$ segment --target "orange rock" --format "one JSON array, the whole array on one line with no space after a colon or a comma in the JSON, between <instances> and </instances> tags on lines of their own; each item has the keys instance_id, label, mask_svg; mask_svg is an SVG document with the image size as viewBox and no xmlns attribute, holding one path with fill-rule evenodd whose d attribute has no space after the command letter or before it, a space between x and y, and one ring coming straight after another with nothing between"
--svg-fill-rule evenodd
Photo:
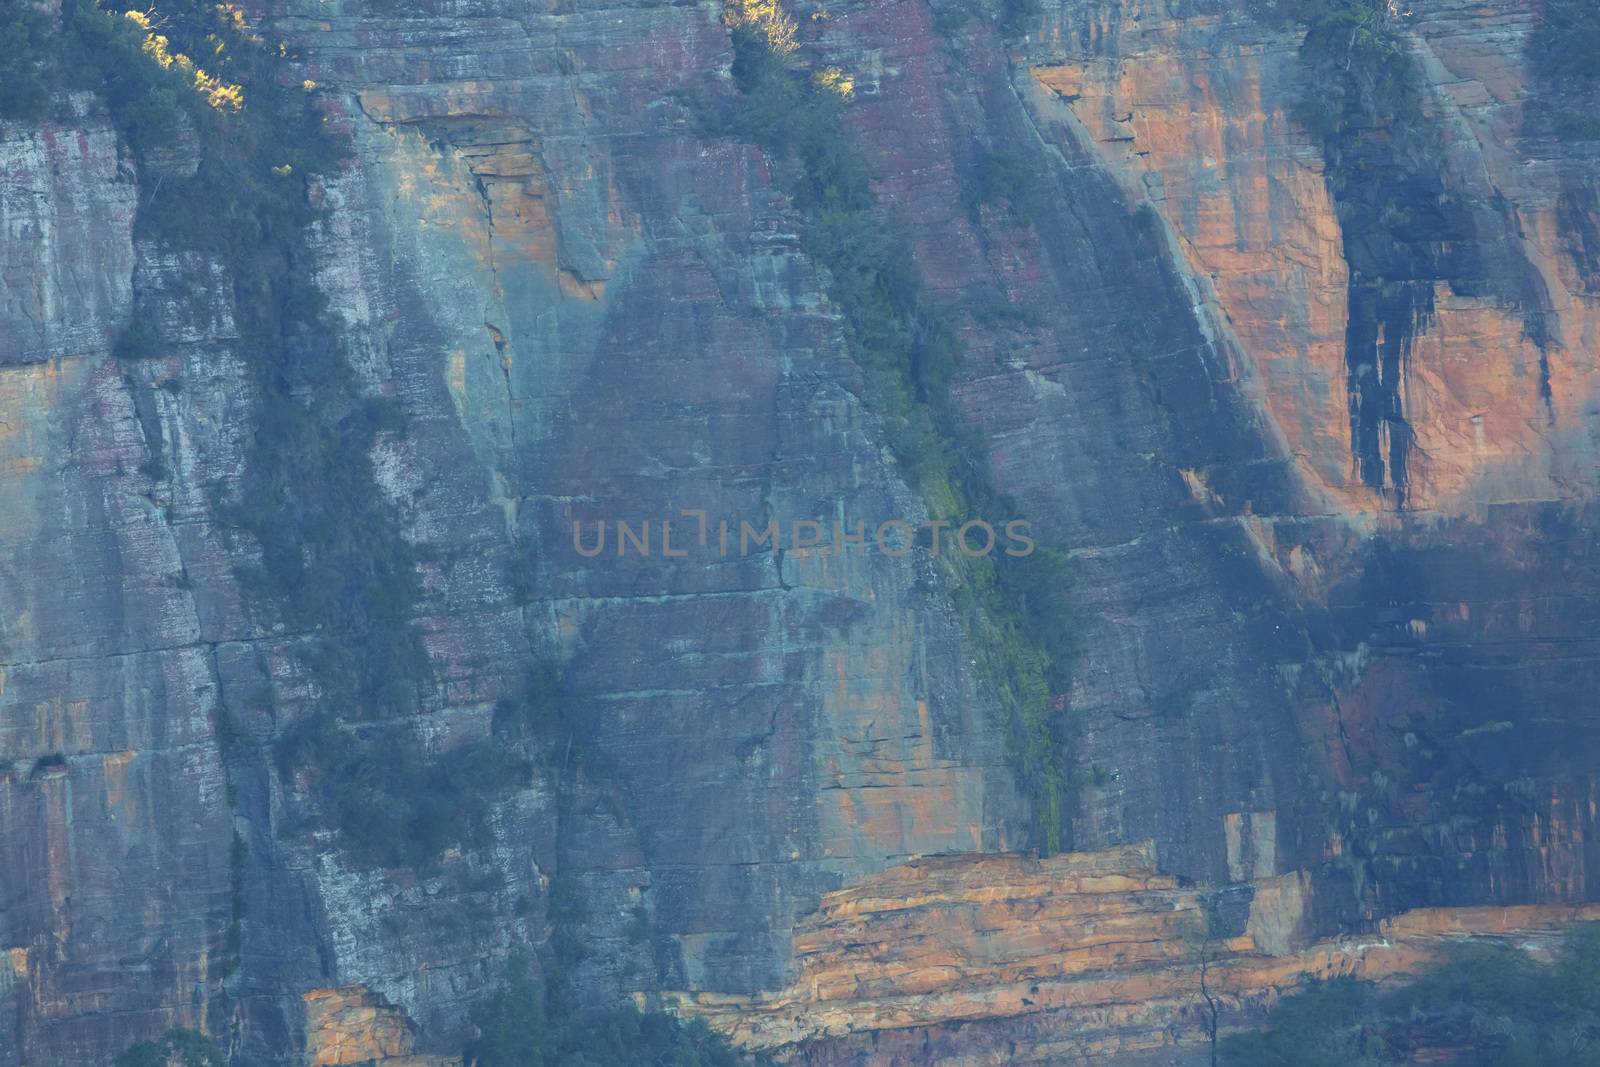
<instances>
[{"instance_id":1,"label":"orange rock","mask_svg":"<svg viewBox=\"0 0 1600 1067\"><path fill-rule=\"evenodd\" d=\"M461 1058L413 1054L415 1037L411 1022L400 1009L387 1004L382 997L360 984L334 988L313 989L303 994L308 1022L307 1054L312 1067L354 1064L375 1064L384 1067L459 1067Z\"/></svg>"},{"instance_id":2,"label":"orange rock","mask_svg":"<svg viewBox=\"0 0 1600 1067\"><path fill-rule=\"evenodd\" d=\"M829 896L795 932L796 980L782 990L750 997L704 992L665 993L664 1004L683 1017L700 1018L744 1047L780 1051L809 1041L951 1023L1019 1019L1059 1012L1059 1024L1027 1032L1070 1032L1074 1055L1091 1057L1207 1041L1202 989L1228 1013L1263 1007L1306 981L1351 974L1379 981L1416 971L1449 937L1525 935L1600 916L1600 905L1433 909L1410 912L1386 922L1377 935L1291 947L1308 881L1298 872L1265 880L1251 912L1247 935L1225 939L1208 934L1203 889L1178 887L1157 873L1152 848L1142 846L1045 858L1022 855L944 856L910 861ZM1054 1054L1042 1047L1027 1050L1032 1062Z\"/></svg>"},{"instance_id":3,"label":"orange rock","mask_svg":"<svg viewBox=\"0 0 1600 1067\"><path fill-rule=\"evenodd\" d=\"M1318 147L1287 113L1299 94L1298 29L1239 20L1232 12L1172 17L1161 7L1108 5L1077 12L1045 50L1065 60L1035 67L1034 110L1056 116L1120 180L1133 203L1148 203L1162 219L1220 349L1297 462L1306 486L1335 510L1350 514L1380 510L1385 502L1357 479L1351 460L1344 340L1348 278L1339 223ZM1512 241L1542 284L1544 307L1526 309L1496 298L1459 296L1439 285L1435 314L1416 337L1404 384L1406 418L1415 436L1407 497L1410 508L1464 515L1489 502L1567 499L1576 485L1594 491L1596 459L1588 429L1599 386L1600 308L1576 264L1552 189L1561 185L1552 162L1528 158L1523 110L1538 98L1518 57L1534 15L1516 4L1499 12L1492 50L1469 22L1483 12L1445 6L1407 30L1432 122L1444 131L1459 195L1471 199L1503 198ZM1546 360L1551 398L1541 396L1541 352L1527 335L1525 311L1542 312L1552 335ZM1071 32L1097 20L1102 24L1081 40Z\"/></svg>"}]
</instances>

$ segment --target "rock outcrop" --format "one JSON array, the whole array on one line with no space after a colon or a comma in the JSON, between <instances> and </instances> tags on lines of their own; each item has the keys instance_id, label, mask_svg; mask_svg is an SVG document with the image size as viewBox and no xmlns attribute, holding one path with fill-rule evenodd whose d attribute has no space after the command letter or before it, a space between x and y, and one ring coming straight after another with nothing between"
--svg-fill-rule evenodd
<instances>
[{"instance_id":1,"label":"rock outcrop","mask_svg":"<svg viewBox=\"0 0 1600 1067\"><path fill-rule=\"evenodd\" d=\"M354 1064L378 1064L384 1067L460 1067L461 1057L412 1055L415 1044L414 1028L403 1014L360 985L333 989L313 989L303 995L307 1008L308 1038L306 1050L310 1067L331 1067Z\"/></svg>"},{"instance_id":2,"label":"rock outcrop","mask_svg":"<svg viewBox=\"0 0 1600 1067\"><path fill-rule=\"evenodd\" d=\"M795 929L797 978L783 990L751 999L703 993L662 994L674 1010L729 1033L737 1043L797 1063L1101 1064L1161 1053L1165 1062L1207 1062L1212 1035L1258 1022L1276 998L1311 981L1351 975L1377 981L1398 980L1434 959L1443 945L1469 938L1513 938L1527 951L1547 954L1565 924L1600 918L1600 905L1421 909L1386 920L1375 933L1270 953L1283 901L1246 884L1219 888L1186 886L1157 870L1152 848L1126 848L1043 859L1018 854L933 857L911 861L823 899L820 910Z\"/></svg>"}]
</instances>

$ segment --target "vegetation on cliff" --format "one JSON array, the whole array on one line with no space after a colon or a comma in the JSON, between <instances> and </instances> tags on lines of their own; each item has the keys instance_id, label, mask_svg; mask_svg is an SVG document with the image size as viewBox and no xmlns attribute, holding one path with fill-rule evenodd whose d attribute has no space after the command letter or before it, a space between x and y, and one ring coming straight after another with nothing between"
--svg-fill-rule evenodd
<instances>
[{"instance_id":1,"label":"vegetation on cliff","mask_svg":"<svg viewBox=\"0 0 1600 1067\"><path fill-rule=\"evenodd\" d=\"M1462 945L1409 985L1382 993L1371 983L1347 977L1321 984L1285 998L1273 1010L1264 1029L1226 1037L1220 1045L1221 1061L1230 1067L1362 1067L1419 1061L1421 1053L1440 1052L1451 1061L1490 1067L1600 1064L1600 926L1574 929L1553 962L1542 966L1511 945Z\"/></svg>"},{"instance_id":2,"label":"vegetation on cliff","mask_svg":"<svg viewBox=\"0 0 1600 1067\"><path fill-rule=\"evenodd\" d=\"M1542 72L1553 76L1600 80L1600 7L1591 0L1543 0L1538 9L1538 26L1531 38L1532 60Z\"/></svg>"},{"instance_id":3,"label":"vegetation on cliff","mask_svg":"<svg viewBox=\"0 0 1600 1067\"><path fill-rule=\"evenodd\" d=\"M228 1067L228 1057L216 1043L201 1033L191 1029L175 1028L169 1030L158 1039L133 1043L117 1057L116 1067Z\"/></svg>"},{"instance_id":4,"label":"vegetation on cliff","mask_svg":"<svg viewBox=\"0 0 1600 1067\"><path fill-rule=\"evenodd\" d=\"M466 1047L465 1062L470 1067L604 1067L621 1064L650 1064L665 1067L734 1067L747 1062L701 1022L683 1023L661 1013L641 1013L632 1006L596 1014L580 1014L549 1000L526 955L515 955L509 960L501 987L472 1014L479 1036Z\"/></svg>"},{"instance_id":5,"label":"vegetation on cliff","mask_svg":"<svg viewBox=\"0 0 1600 1067\"><path fill-rule=\"evenodd\" d=\"M778 165L780 179L804 218L803 247L826 272L828 296L842 312L849 349L865 375L867 404L882 420L889 444L910 484L921 491L933 519L957 522L981 516L997 527L1018 514L1013 502L996 493L986 478L983 444L964 424L949 394L963 347L945 318L927 301L903 239L880 219L863 161L842 118L849 93L839 91L840 79L809 74L789 62L796 47L794 25L779 7L742 0L729 9L735 48L733 72L739 95L725 129L765 149ZM1039 846L1048 853L1061 849L1068 775L1063 754L1066 719L1059 709L1068 688L1076 641L1067 555L1046 540L1028 557L940 555L988 679L996 686L1008 716L1007 741L1021 783L1032 799ZM1024 184L1014 160L995 159L986 167L979 195L1016 202Z\"/></svg>"},{"instance_id":6,"label":"vegetation on cliff","mask_svg":"<svg viewBox=\"0 0 1600 1067\"><path fill-rule=\"evenodd\" d=\"M90 89L103 99L131 146L140 152L170 144L191 105L202 104L210 109L237 112L243 106L242 87L222 72L249 66L251 46L258 43L246 30L241 10L235 6L186 0L158 16L134 9L118 15L87 0L62 0L57 33L53 17L27 0L0 0L0 74L4 74L7 92L0 100L0 118L39 118L48 112L55 90ZM209 71L191 56L204 55Z\"/></svg>"},{"instance_id":7,"label":"vegetation on cliff","mask_svg":"<svg viewBox=\"0 0 1600 1067\"><path fill-rule=\"evenodd\" d=\"M64 0L59 33L39 41L39 16L23 6L0 8L0 35L35 43L31 64L12 57L25 91L18 99L39 115L54 89L90 89L101 99L140 164L140 205L135 234L165 251L199 253L228 267L239 350L252 370L258 403L240 492L218 512L260 548L260 561L239 575L255 602L299 637L299 652L320 693L316 710L278 739L277 761L286 778L302 771L354 857L364 862L424 864L451 845L482 841L489 803L525 783L529 764L486 741L431 759L403 719L417 710L430 677L429 657L411 618L421 590L416 553L401 534L399 516L379 488L370 455L382 436L404 433L404 421L394 403L364 393L351 369L339 326L314 278L308 235L321 217L312 202L311 176L337 166L341 145L328 132L310 83L282 77L284 51L253 32L237 6L189 0L160 5L159 13L107 11L88 0ZM151 313L137 310L115 353L124 360L163 356L169 350ZM229 712L219 733L231 747L239 740ZM144 469L155 479L171 476L157 455Z\"/></svg>"},{"instance_id":8,"label":"vegetation on cliff","mask_svg":"<svg viewBox=\"0 0 1600 1067\"><path fill-rule=\"evenodd\" d=\"M1531 132L1547 132L1564 141L1590 141L1600 139L1600 41L1600 7L1591 0L1544 0L1538 10L1538 21L1527 42L1525 59L1541 94L1526 110Z\"/></svg>"},{"instance_id":9,"label":"vegetation on cliff","mask_svg":"<svg viewBox=\"0 0 1600 1067\"><path fill-rule=\"evenodd\" d=\"M36 117L44 111L50 97L44 58L50 48L50 29L47 17L28 0L0 0L0 85L5 87L0 96L0 119L23 119Z\"/></svg>"}]
</instances>

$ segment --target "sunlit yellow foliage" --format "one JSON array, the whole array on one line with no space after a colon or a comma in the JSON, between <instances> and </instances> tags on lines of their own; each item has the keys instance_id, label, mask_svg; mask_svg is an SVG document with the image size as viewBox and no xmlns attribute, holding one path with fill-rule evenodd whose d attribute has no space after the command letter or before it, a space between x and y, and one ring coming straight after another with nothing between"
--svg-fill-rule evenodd
<instances>
[{"instance_id":1,"label":"sunlit yellow foliage","mask_svg":"<svg viewBox=\"0 0 1600 1067\"><path fill-rule=\"evenodd\" d=\"M240 110L244 104L242 86L237 84L225 84L197 70L196 75L196 86L206 97L209 105L216 109Z\"/></svg>"},{"instance_id":2,"label":"sunlit yellow foliage","mask_svg":"<svg viewBox=\"0 0 1600 1067\"><path fill-rule=\"evenodd\" d=\"M169 38L154 31L148 13L130 10L124 16L145 32L143 51L154 62L164 70L176 69L190 78L196 91L205 98L210 107L238 111L243 105L243 91L240 85L226 83L195 65L191 58L185 54L171 51ZM220 39L217 43L217 53L223 51Z\"/></svg>"},{"instance_id":3,"label":"sunlit yellow foliage","mask_svg":"<svg viewBox=\"0 0 1600 1067\"><path fill-rule=\"evenodd\" d=\"M240 38L252 44L260 45L263 41L260 36L249 32L243 9L239 5L232 3L220 3L215 8L229 29Z\"/></svg>"},{"instance_id":4,"label":"sunlit yellow foliage","mask_svg":"<svg viewBox=\"0 0 1600 1067\"><path fill-rule=\"evenodd\" d=\"M832 92L843 98L848 99L853 96L854 85L853 77L837 66L829 66L817 71L813 76L813 80L817 87L826 91Z\"/></svg>"},{"instance_id":5,"label":"sunlit yellow foliage","mask_svg":"<svg viewBox=\"0 0 1600 1067\"><path fill-rule=\"evenodd\" d=\"M760 35L772 51L781 56L791 55L798 47L796 22L781 6L777 0L729 0L725 13L725 21L731 28L746 28Z\"/></svg>"}]
</instances>

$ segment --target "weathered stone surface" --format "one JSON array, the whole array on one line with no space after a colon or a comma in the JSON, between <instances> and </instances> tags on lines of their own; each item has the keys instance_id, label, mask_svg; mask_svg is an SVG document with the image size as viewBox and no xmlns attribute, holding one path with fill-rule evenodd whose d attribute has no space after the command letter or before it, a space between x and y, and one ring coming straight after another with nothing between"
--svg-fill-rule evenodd
<instances>
[{"instance_id":1,"label":"weathered stone surface","mask_svg":"<svg viewBox=\"0 0 1600 1067\"><path fill-rule=\"evenodd\" d=\"M1335 509L1357 513L1385 506L1356 476L1351 462L1344 348L1348 274L1335 207L1323 181L1321 152L1290 116L1304 83L1295 27L1252 19L1247 7L1192 7L1158 2L1084 7L1053 21L1032 55L1071 57L1066 63L1033 66L1032 73L1045 92L1029 94L1040 116L1058 116L1103 160L1133 204L1150 203L1166 224L1211 327L1237 360L1241 384L1267 412L1309 484ZM1420 457L1407 494L1413 509L1458 513L1492 502L1567 498L1578 485L1594 488L1594 309L1585 284L1555 237L1560 170L1574 163L1525 138L1528 109L1548 106L1533 93L1534 72L1517 62L1536 18L1532 6L1508 5L1492 14L1476 4L1430 4L1407 37L1428 89L1423 105L1447 139L1441 169L1448 193L1480 209L1480 253L1505 272L1514 256L1530 262L1538 283L1522 307L1490 295L1438 292L1436 317L1418 341L1408 367L1408 418ZM1540 362L1549 362L1551 398L1540 395ZM1529 321L1552 334L1545 354Z\"/></svg>"},{"instance_id":2,"label":"weathered stone surface","mask_svg":"<svg viewBox=\"0 0 1600 1067\"><path fill-rule=\"evenodd\" d=\"M1034 858L1017 855L937 857L914 861L823 899L821 909L796 930L797 978L785 989L754 998L698 993L662 994L677 1013L705 1020L741 1044L795 1063L1104 1063L1161 1051L1183 1062L1203 1062L1213 1022L1222 1033L1257 1020L1278 997L1313 979L1352 975L1377 980L1402 977L1428 962L1448 938L1515 936L1527 951L1547 952L1563 924L1600 918L1600 905L1422 909L1386 921L1375 936L1318 942L1289 953L1266 954L1255 939L1256 907L1246 931L1231 935L1206 916L1224 914L1225 907L1215 888L1183 888L1157 870L1152 848ZM1224 895L1249 896L1249 887L1232 887Z\"/></svg>"},{"instance_id":3,"label":"weathered stone surface","mask_svg":"<svg viewBox=\"0 0 1600 1067\"><path fill-rule=\"evenodd\" d=\"M120 151L116 132L97 101L89 94L74 94L61 102L71 119L32 126L0 123L0 320L0 365L35 363L104 351L121 327L130 302L133 259L131 231L137 196L134 174Z\"/></svg>"},{"instance_id":4,"label":"weathered stone surface","mask_svg":"<svg viewBox=\"0 0 1600 1067\"><path fill-rule=\"evenodd\" d=\"M1431 3L1404 31L1447 139L1442 178L1472 203L1485 257L1533 270L1538 299L1441 289L1409 362L1406 404L1419 444L1405 512L1353 470L1342 336L1350 272L1318 152L1287 116L1299 79L1293 34L1219 3L1066 1L1009 43L985 17L940 1L802 6L804 63L837 63L856 79L847 109L881 205L968 348L955 399L987 441L990 479L1074 554L1084 635L1070 706L1077 848L1155 840L1160 872L1135 856L904 860L934 853L1006 853L1026 844L997 714L929 561L860 552L717 553L716 522L916 518L922 507L895 471L793 211L760 151L707 133L695 108L727 94L731 45L715 5L344 2L275 6L272 30L297 44L353 157L318 187L317 265L363 389L396 398L410 425L374 449L379 480L423 561L416 621L434 667L418 726L434 750L485 735L492 708L536 657L558 657L610 771L581 781L564 806L544 775L495 809L491 844L420 872L357 869L332 833L295 824L304 798L271 767L270 740L320 702L292 630L239 585L258 550L221 515L239 488L259 398L239 346L228 264L134 242L135 181L94 100L64 101L70 120L0 131L0 1064L97 1064L172 1025L198 1026L274 1056L451 1056L511 945L545 943L551 880L570 875L591 905L579 985L595 1001L660 990L768 1045L803 1039L813 1063L1140 1061L1197 1034L1193 959L1175 925L1216 884L1238 912L1218 984L1244 1019L1299 975L1347 965L1402 970L1441 922L1490 933L1538 926L1596 897L1600 562L1594 551L1597 168L1592 153L1529 127L1548 92L1521 60L1533 3ZM1019 156L1040 178L1025 212L974 202L973 173L985 152ZM155 321L161 352L119 364L109 352L135 310ZM1118 951L1073 926L1089 901L1103 925L1144 931ZM233 835L247 843L239 948L231 951ZM653 555L616 556L616 521L652 524ZM1399 948L1319 942L1393 918ZM573 521L613 524L601 558L573 550ZM893 951L841 947L864 929ZM661 554L664 519L688 557Z\"/></svg>"},{"instance_id":5,"label":"weathered stone surface","mask_svg":"<svg viewBox=\"0 0 1600 1067\"><path fill-rule=\"evenodd\" d=\"M404 1015L360 985L330 989L317 989L306 992L308 1037L306 1050L311 1067L330 1067L348 1064L381 1064L385 1067L458 1067L461 1057L412 1056L415 1043L414 1029Z\"/></svg>"}]
</instances>

